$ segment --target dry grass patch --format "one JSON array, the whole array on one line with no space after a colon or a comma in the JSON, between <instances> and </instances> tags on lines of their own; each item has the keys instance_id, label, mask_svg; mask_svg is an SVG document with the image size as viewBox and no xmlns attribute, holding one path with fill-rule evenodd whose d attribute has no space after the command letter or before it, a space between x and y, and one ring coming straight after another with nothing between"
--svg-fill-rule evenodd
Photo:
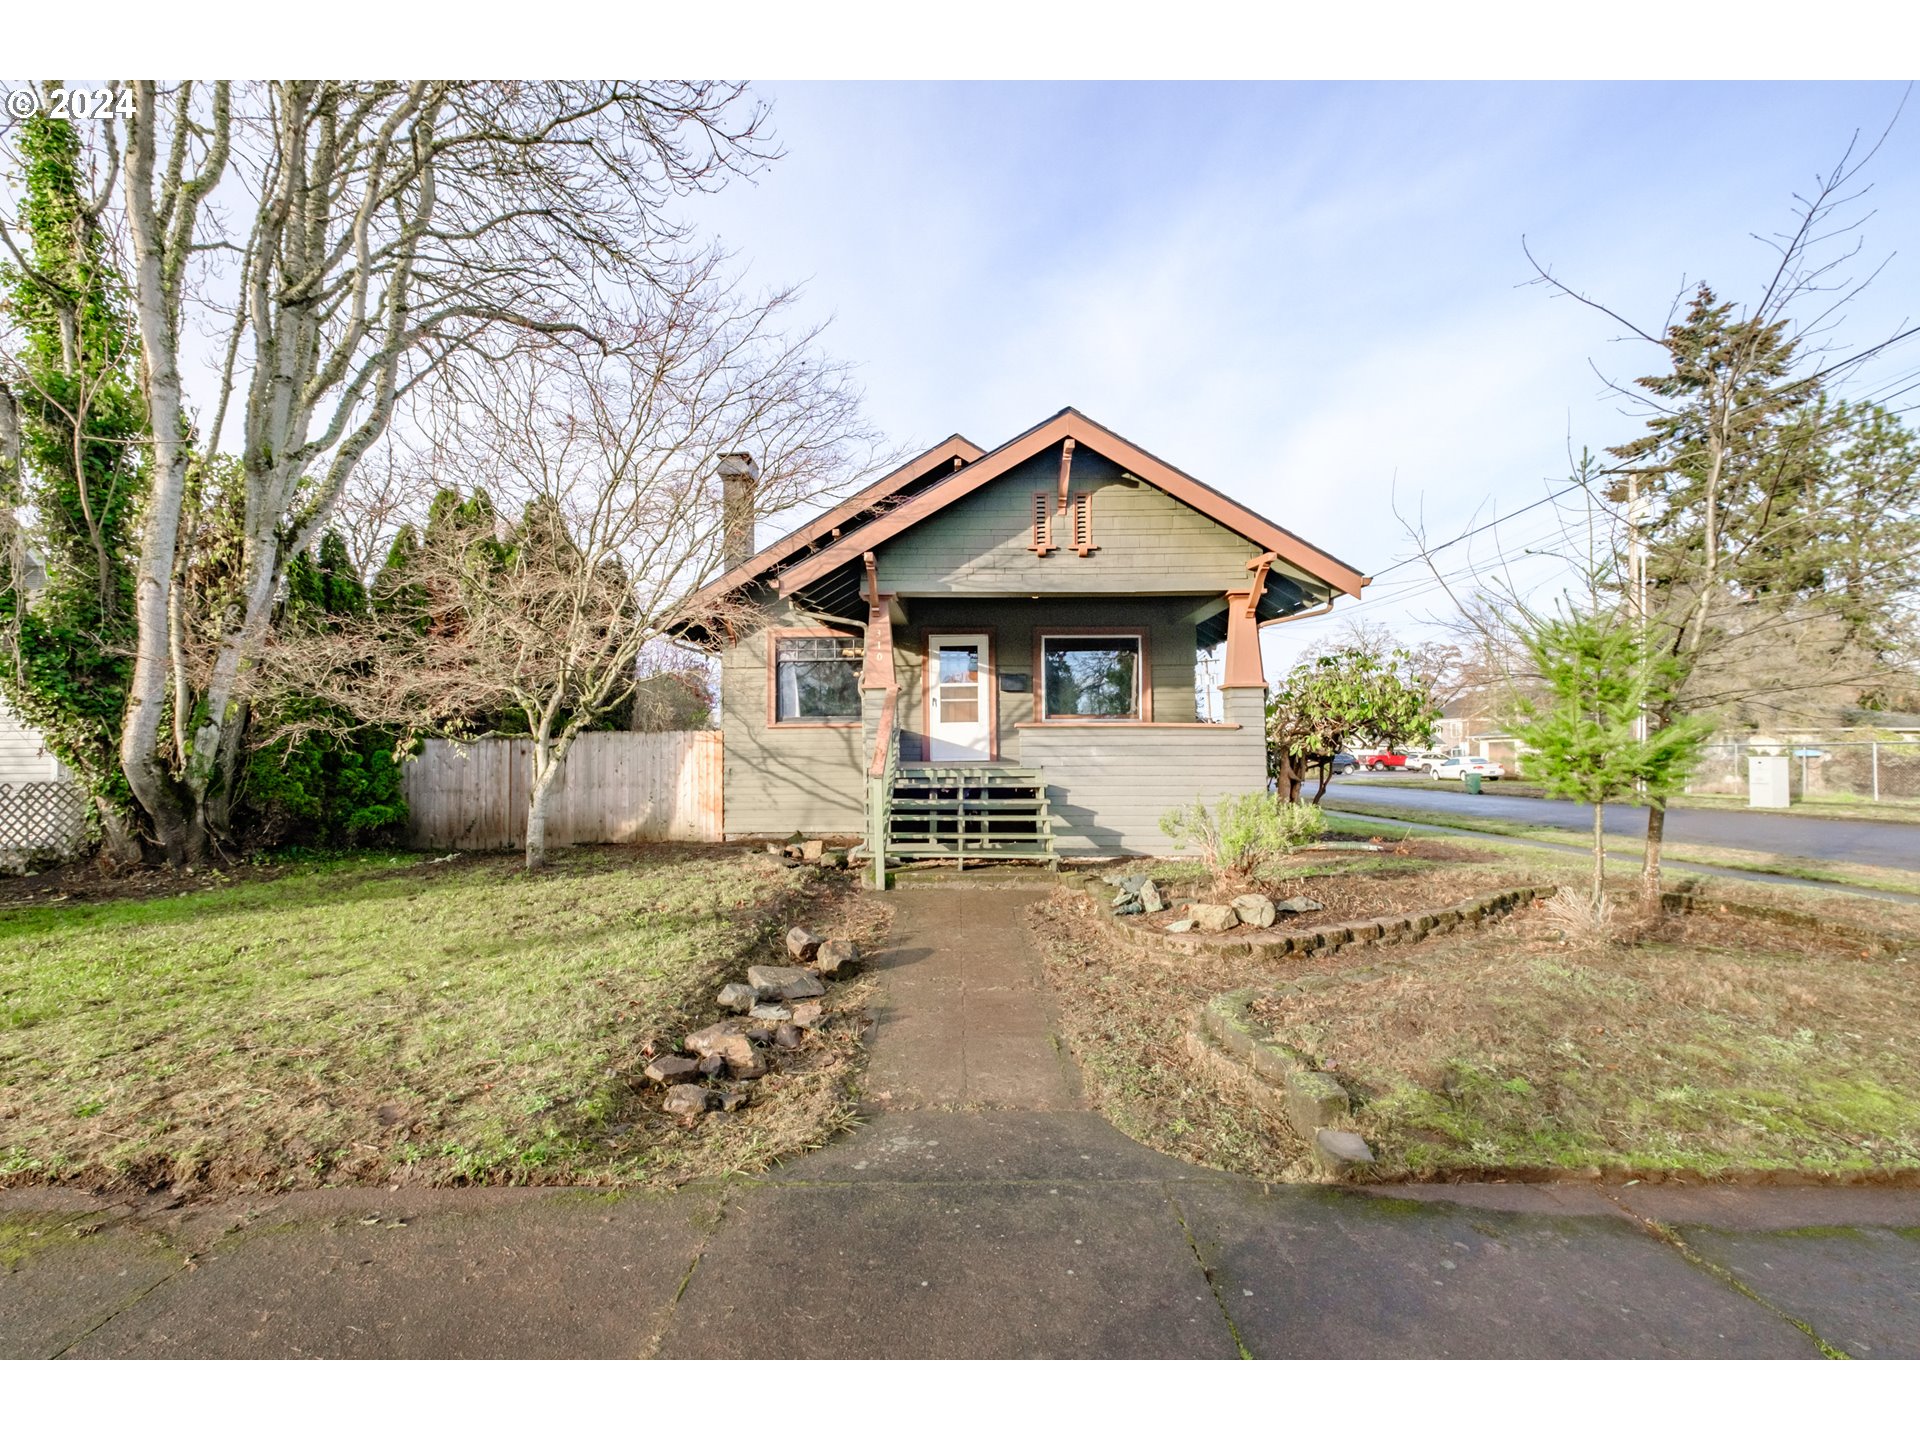
<instances>
[{"instance_id":1,"label":"dry grass patch","mask_svg":"<svg viewBox=\"0 0 1920 1440\"><path fill-rule=\"evenodd\" d=\"M1500 927L1430 942L1412 973L1300 995L1261 1007L1277 1038L1314 1056L1342 1078L1357 1101L1356 1120L1388 1172L1420 1177L1494 1170L1620 1168L1717 1173L1783 1169L1839 1178L1920 1169L1920 1008L1911 1004L1915 963L1821 940L1787 927L1705 915L1673 921L1644 943L1573 942L1540 908Z\"/></svg>"},{"instance_id":2,"label":"dry grass patch","mask_svg":"<svg viewBox=\"0 0 1920 1440\"><path fill-rule=\"evenodd\" d=\"M605 847L561 852L546 872L529 877L512 857L466 857L438 864L398 856L302 867L280 877L153 899L15 907L0 912L0 1182L246 1188L377 1181L612 1183L671 1181L750 1167L826 1138L850 1111L862 987L833 986L833 1021L761 1083L748 1110L688 1126L664 1116L639 1078L650 1041L666 1044L716 1017L711 995L752 961L774 957L784 923L802 915L872 942L886 912L815 873L718 847Z\"/></svg>"},{"instance_id":3,"label":"dry grass patch","mask_svg":"<svg viewBox=\"0 0 1920 1440\"><path fill-rule=\"evenodd\" d=\"M1239 959L1196 956L1179 964L1143 959L1106 941L1096 926L1092 899L1061 893L1028 907L1028 919L1056 995L1062 1033L1082 1073L1089 1098L1125 1134L1156 1149L1205 1166L1275 1180L1294 1177L1307 1159L1304 1148L1288 1128L1268 1122L1252 1107L1244 1090L1199 1065L1186 1050L1186 1036L1195 1009L1214 994L1240 986L1272 982L1281 972L1298 973L1301 967Z\"/></svg>"}]
</instances>

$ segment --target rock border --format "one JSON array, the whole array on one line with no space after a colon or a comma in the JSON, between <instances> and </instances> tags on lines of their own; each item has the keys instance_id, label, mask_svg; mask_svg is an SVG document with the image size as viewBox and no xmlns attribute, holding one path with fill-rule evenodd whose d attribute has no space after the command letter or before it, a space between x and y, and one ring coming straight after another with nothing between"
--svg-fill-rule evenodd
<instances>
[{"instance_id":1,"label":"rock border","mask_svg":"<svg viewBox=\"0 0 1920 1440\"><path fill-rule=\"evenodd\" d=\"M1173 935L1129 923L1130 917L1115 916L1103 905L1095 904L1097 919L1131 949L1150 958L1181 958L1197 955L1278 958L1294 955L1319 955L1367 945L1415 943L1427 937L1501 918L1519 906L1554 894L1558 885L1526 885L1482 895L1432 910L1311 926L1255 935L1185 933ZM1095 877L1061 877L1059 884L1100 898Z\"/></svg>"},{"instance_id":2,"label":"rock border","mask_svg":"<svg viewBox=\"0 0 1920 1440\"><path fill-rule=\"evenodd\" d=\"M1731 915L1778 924L1791 929L1876 950L1885 955L1894 956L1920 949L1920 941L1890 938L1876 931L1848 922L1828 919L1802 911L1751 902L1707 896L1679 890L1662 892L1662 907L1672 913L1709 915L1716 910Z\"/></svg>"}]
</instances>

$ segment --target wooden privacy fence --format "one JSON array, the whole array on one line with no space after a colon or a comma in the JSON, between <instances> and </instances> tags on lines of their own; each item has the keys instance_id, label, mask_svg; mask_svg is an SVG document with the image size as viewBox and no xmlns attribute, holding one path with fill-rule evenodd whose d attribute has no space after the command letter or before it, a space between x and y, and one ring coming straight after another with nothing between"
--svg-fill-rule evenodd
<instances>
[{"instance_id":1,"label":"wooden privacy fence","mask_svg":"<svg viewBox=\"0 0 1920 1440\"><path fill-rule=\"evenodd\" d=\"M581 735L571 748L548 805L547 838L549 845L651 841L719 841L722 837L722 739L718 730L655 733L591 732ZM519 848L525 842L533 742L521 739L488 739L460 745L434 739L403 767L410 843L419 848L478 850Z\"/></svg>"}]
</instances>

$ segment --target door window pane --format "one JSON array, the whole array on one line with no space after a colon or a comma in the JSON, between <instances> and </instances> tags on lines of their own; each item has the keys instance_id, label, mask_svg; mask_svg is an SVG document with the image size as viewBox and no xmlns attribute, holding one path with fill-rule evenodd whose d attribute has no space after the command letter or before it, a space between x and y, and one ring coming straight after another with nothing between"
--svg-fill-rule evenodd
<instances>
[{"instance_id":1,"label":"door window pane","mask_svg":"<svg viewBox=\"0 0 1920 1440\"><path fill-rule=\"evenodd\" d=\"M1043 718L1136 719L1139 715L1139 639L1135 637L1050 637L1043 640L1044 696Z\"/></svg>"},{"instance_id":2,"label":"door window pane","mask_svg":"<svg viewBox=\"0 0 1920 1440\"><path fill-rule=\"evenodd\" d=\"M957 647L941 646L938 653L938 680L940 684L970 684L976 682L978 675L978 652L975 646L963 646Z\"/></svg>"},{"instance_id":3,"label":"door window pane","mask_svg":"<svg viewBox=\"0 0 1920 1440\"><path fill-rule=\"evenodd\" d=\"M859 679L863 653L858 641L828 636L816 637L785 637L776 639L776 720L857 721L861 718Z\"/></svg>"}]
</instances>

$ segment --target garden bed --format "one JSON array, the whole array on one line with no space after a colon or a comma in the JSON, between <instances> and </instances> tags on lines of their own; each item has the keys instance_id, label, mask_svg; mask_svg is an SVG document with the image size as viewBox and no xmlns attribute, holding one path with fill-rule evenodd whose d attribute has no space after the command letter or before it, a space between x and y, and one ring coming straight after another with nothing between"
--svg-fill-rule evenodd
<instances>
[{"instance_id":1,"label":"garden bed","mask_svg":"<svg viewBox=\"0 0 1920 1440\"><path fill-rule=\"evenodd\" d=\"M1848 911L1845 921L1804 913L1810 896L1741 882L1714 883L1627 939L1583 940L1545 905L1523 906L1499 924L1430 933L1420 946L1277 953L1254 946L1181 954L1097 944L1103 923L1090 896L1063 898L1033 912L1069 1042L1089 1077L1089 1096L1134 1138L1186 1159L1272 1180L1313 1176L1307 1144L1286 1121L1284 1095L1259 1096L1248 1072L1193 1041L1203 1007L1244 990L1250 1028L1302 1070L1337 1076L1352 1110L1339 1123L1367 1139L1379 1178L1695 1178L1908 1183L1920 1176L1920 1010L1910 999L1920 960L1920 918L1876 901L1820 908ZM1546 862L1529 878L1545 883L1571 868ZM1390 903L1407 905L1412 885Z\"/></svg>"},{"instance_id":2,"label":"garden bed","mask_svg":"<svg viewBox=\"0 0 1920 1440\"><path fill-rule=\"evenodd\" d=\"M668 1183L756 1166L826 1139L848 1116L867 981L831 986L828 1018L762 1082L747 1110L686 1124L660 1112L660 1093L640 1076L651 1055L718 1017L713 992L747 963L784 959L779 936L794 918L868 944L884 929L886 911L843 880L734 849L665 847L589 847L557 853L545 873L526 875L517 857L383 857L294 868L268 881L227 878L162 898L16 905L0 913L0 1183L235 1189L379 1182Z\"/></svg>"}]
</instances>

